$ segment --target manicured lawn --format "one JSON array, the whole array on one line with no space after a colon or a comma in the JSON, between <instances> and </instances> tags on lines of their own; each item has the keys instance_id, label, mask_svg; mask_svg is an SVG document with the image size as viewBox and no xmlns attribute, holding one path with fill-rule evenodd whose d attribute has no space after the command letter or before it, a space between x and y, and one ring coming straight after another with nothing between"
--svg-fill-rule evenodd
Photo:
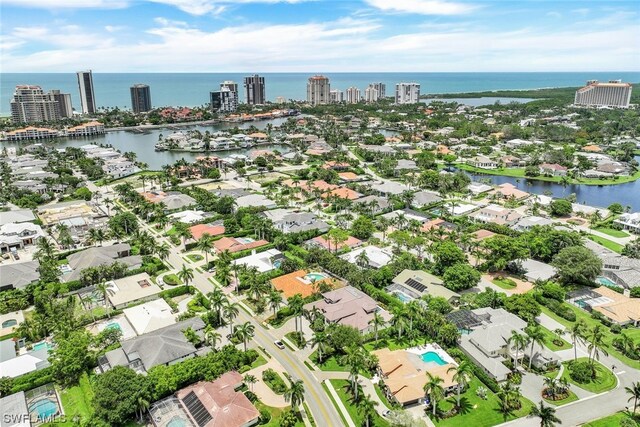
<instances>
[{"instance_id":1,"label":"manicured lawn","mask_svg":"<svg viewBox=\"0 0 640 427\"><path fill-rule=\"evenodd\" d=\"M544 401L553 405L557 406L561 406L574 401L578 400L578 398L576 394L570 391L569 393L570 393L568 397L564 399L560 400L552 401L553 400L544 399Z\"/></svg>"},{"instance_id":2,"label":"manicured lawn","mask_svg":"<svg viewBox=\"0 0 640 427\"><path fill-rule=\"evenodd\" d=\"M624 231L611 228L607 227L597 227L593 229L595 230L604 233L613 237L619 237L617 238L627 237L630 235Z\"/></svg>"},{"instance_id":3,"label":"manicured lawn","mask_svg":"<svg viewBox=\"0 0 640 427\"><path fill-rule=\"evenodd\" d=\"M466 426L481 427L487 427L497 425L501 423L528 415L533 403L523 397L521 398L522 408L506 418L498 411L499 403L498 397L485 386L474 376L465 392L461 394L461 404L462 408L461 413L450 418L434 421L437 426L452 427ZM456 403L456 396L452 395L444 402L439 402L439 409L447 409L453 407ZM479 386L483 386L487 391L487 398L485 401L476 395L476 391Z\"/></svg>"},{"instance_id":4,"label":"manicured lawn","mask_svg":"<svg viewBox=\"0 0 640 427\"><path fill-rule=\"evenodd\" d=\"M588 237L591 240L615 252L620 253L621 253L624 246L607 239L603 238L599 236L589 234Z\"/></svg>"},{"instance_id":5,"label":"manicured lawn","mask_svg":"<svg viewBox=\"0 0 640 427\"><path fill-rule=\"evenodd\" d=\"M621 421L627 418L631 418L629 414L624 412L618 412L614 414L591 422L584 425L584 427L604 427L619 426ZM636 421L640 423L640 417L636 415Z\"/></svg>"},{"instance_id":6,"label":"manicured lawn","mask_svg":"<svg viewBox=\"0 0 640 427\"><path fill-rule=\"evenodd\" d=\"M188 253L187 258L193 262L198 262L203 260L205 258L201 255L197 254L189 254Z\"/></svg>"},{"instance_id":7,"label":"manicured lawn","mask_svg":"<svg viewBox=\"0 0 640 427\"><path fill-rule=\"evenodd\" d=\"M629 366L636 369L640 369L640 361L631 359L619 352L616 348L611 345L612 340L618 335L607 332L604 338L604 346L608 353L614 357L620 360ZM596 325L601 324L598 320L592 318L589 314L575 306L568 303L569 308L576 314L577 319L583 319L586 323L589 329ZM575 323L569 321L554 314L547 308L543 306L542 308L542 312L567 327L569 328ZM640 344L640 329L635 329L623 329L623 331L633 339L636 344Z\"/></svg>"},{"instance_id":8,"label":"manicured lawn","mask_svg":"<svg viewBox=\"0 0 640 427\"><path fill-rule=\"evenodd\" d=\"M255 402L256 409L260 410L265 409L271 414L271 418L269 422L265 424L261 424L262 426L267 427L279 427L281 424L280 418L281 418L283 413L288 409L286 408L277 408L264 405L262 402ZM295 427L303 427L304 423L300 420L295 424Z\"/></svg>"},{"instance_id":9,"label":"manicured lawn","mask_svg":"<svg viewBox=\"0 0 640 427\"><path fill-rule=\"evenodd\" d=\"M261 355L259 355L257 359L251 364L251 367L252 369L263 365L267 363L266 359Z\"/></svg>"},{"instance_id":10,"label":"manicured lawn","mask_svg":"<svg viewBox=\"0 0 640 427\"><path fill-rule=\"evenodd\" d=\"M320 370L325 371L348 372L349 369L345 366L342 366L338 361L334 355L328 358L324 357L323 358L322 364L319 364L317 360L317 351L314 351L309 358Z\"/></svg>"},{"instance_id":11,"label":"manicured lawn","mask_svg":"<svg viewBox=\"0 0 640 427\"><path fill-rule=\"evenodd\" d=\"M364 425L364 418L362 417L362 413L357 406L357 403L353 401L352 394L348 388L349 382L348 380L330 380L330 381L348 412L355 425L358 426ZM382 427L389 426L389 423L378 415L376 415L370 425L372 427Z\"/></svg>"},{"instance_id":12,"label":"manicured lawn","mask_svg":"<svg viewBox=\"0 0 640 427\"><path fill-rule=\"evenodd\" d=\"M553 351L563 350L567 349L572 348L572 345L565 340L561 338L562 344L560 347L553 342L556 337L554 333L546 328L540 324L540 329L544 335L544 343L546 347Z\"/></svg>"},{"instance_id":13,"label":"manicured lawn","mask_svg":"<svg viewBox=\"0 0 640 427\"><path fill-rule=\"evenodd\" d=\"M492 280L492 283L498 286L503 289L507 289L507 290L515 288L517 286L516 282L508 278L496 278Z\"/></svg>"},{"instance_id":14,"label":"manicured lawn","mask_svg":"<svg viewBox=\"0 0 640 427\"><path fill-rule=\"evenodd\" d=\"M394 350L404 349L412 347L417 345L424 344L424 340L422 339L409 340L403 339L399 340L396 338L392 338L390 339L381 339L376 341L369 342L364 345L365 350L371 351L383 348L388 348L393 351Z\"/></svg>"},{"instance_id":15,"label":"manicured lawn","mask_svg":"<svg viewBox=\"0 0 640 427\"><path fill-rule=\"evenodd\" d=\"M165 284L172 286L181 285L182 281L174 274L168 274L164 276L163 276L162 280L163 280Z\"/></svg>"},{"instance_id":16,"label":"manicured lawn","mask_svg":"<svg viewBox=\"0 0 640 427\"><path fill-rule=\"evenodd\" d=\"M88 375L86 373L81 377L78 385L67 389L63 389L59 391L60 398L67 421L63 423L49 423L48 425L74 426L73 419L77 417L80 423L87 422L91 417L93 413L93 409L91 405L91 401L93 397L93 392Z\"/></svg>"},{"instance_id":17,"label":"manicured lawn","mask_svg":"<svg viewBox=\"0 0 640 427\"><path fill-rule=\"evenodd\" d=\"M569 374L568 366L569 362L563 362L565 368L562 375L562 378L566 378L572 384L585 390L596 394L613 389L616 386L617 382L615 375L601 364L596 361L596 379L587 383L579 383L573 380ZM578 358L578 361L586 361L588 358Z\"/></svg>"}]
</instances>

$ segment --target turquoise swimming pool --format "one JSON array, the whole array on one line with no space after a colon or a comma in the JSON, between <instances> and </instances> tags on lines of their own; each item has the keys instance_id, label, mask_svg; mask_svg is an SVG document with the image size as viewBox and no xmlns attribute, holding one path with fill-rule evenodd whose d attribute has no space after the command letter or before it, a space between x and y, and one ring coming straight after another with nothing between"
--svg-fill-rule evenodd
<instances>
[{"instance_id":1,"label":"turquoise swimming pool","mask_svg":"<svg viewBox=\"0 0 640 427\"><path fill-rule=\"evenodd\" d=\"M434 352L430 351L425 353L424 352L421 356L421 357L424 362L433 362L437 364L442 366L447 364L447 362L441 358L441 356Z\"/></svg>"},{"instance_id":2,"label":"turquoise swimming pool","mask_svg":"<svg viewBox=\"0 0 640 427\"><path fill-rule=\"evenodd\" d=\"M307 273L304 277L305 280L313 282L314 281L318 281L326 279L327 277L325 274L316 272Z\"/></svg>"},{"instance_id":3,"label":"turquoise swimming pool","mask_svg":"<svg viewBox=\"0 0 640 427\"><path fill-rule=\"evenodd\" d=\"M602 285L609 287L616 287L619 286L614 283L614 282L607 278L602 276L600 276L596 278L596 282Z\"/></svg>"},{"instance_id":4,"label":"turquoise swimming pool","mask_svg":"<svg viewBox=\"0 0 640 427\"><path fill-rule=\"evenodd\" d=\"M106 325L105 329L116 329L122 331L122 328L120 324L115 322L114 322Z\"/></svg>"},{"instance_id":5,"label":"turquoise swimming pool","mask_svg":"<svg viewBox=\"0 0 640 427\"><path fill-rule=\"evenodd\" d=\"M15 319L9 319L3 322L2 323L2 328L6 328L10 327L18 325L17 324L17 320Z\"/></svg>"},{"instance_id":6,"label":"turquoise swimming pool","mask_svg":"<svg viewBox=\"0 0 640 427\"><path fill-rule=\"evenodd\" d=\"M185 427L187 424L183 418L179 416L173 416L166 425L168 427Z\"/></svg>"},{"instance_id":7,"label":"turquoise swimming pool","mask_svg":"<svg viewBox=\"0 0 640 427\"><path fill-rule=\"evenodd\" d=\"M48 343L46 341L42 341L33 345L33 349L34 351L38 350L42 350L44 349L48 350L52 349L52 346Z\"/></svg>"},{"instance_id":8,"label":"turquoise swimming pool","mask_svg":"<svg viewBox=\"0 0 640 427\"><path fill-rule=\"evenodd\" d=\"M413 298L403 293L399 292L395 292L394 295L404 303L407 303L413 300Z\"/></svg>"},{"instance_id":9,"label":"turquoise swimming pool","mask_svg":"<svg viewBox=\"0 0 640 427\"><path fill-rule=\"evenodd\" d=\"M48 419L54 415L58 412L57 403L48 398L42 398L32 403L29 407L29 412L36 415L39 420L44 420Z\"/></svg>"}]
</instances>

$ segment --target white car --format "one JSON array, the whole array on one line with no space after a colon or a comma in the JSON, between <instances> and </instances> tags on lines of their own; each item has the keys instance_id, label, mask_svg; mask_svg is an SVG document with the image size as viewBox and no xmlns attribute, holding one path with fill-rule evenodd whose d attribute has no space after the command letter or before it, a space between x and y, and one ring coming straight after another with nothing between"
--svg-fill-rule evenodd
<instances>
[{"instance_id":1,"label":"white car","mask_svg":"<svg viewBox=\"0 0 640 427\"><path fill-rule=\"evenodd\" d=\"M284 350L285 346L283 342L278 340L276 341L274 341L275 346L282 350L283 348Z\"/></svg>"}]
</instances>

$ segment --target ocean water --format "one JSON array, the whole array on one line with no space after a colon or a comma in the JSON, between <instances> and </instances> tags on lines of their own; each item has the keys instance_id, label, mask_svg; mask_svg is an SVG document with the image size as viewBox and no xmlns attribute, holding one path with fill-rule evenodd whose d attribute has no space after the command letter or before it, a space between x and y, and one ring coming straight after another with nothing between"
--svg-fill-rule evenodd
<instances>
[{"instance_id":1,"label":"ocean water","mask_svg":"<svg viewBox=\"0 0 640 427\"><path fill-rule=\"evenodd\" d=\"M358 87L363 91L370 82L382 82L386 84L387 96L392 96L397 82L416 82L421 84L421 94L457 93L507 89L529 89L555 87L581 86L589 79L603 80L618 79L628 82L640 82L640 72L613 72L488 73L324 73L330 80L331 88L344 90L352 86ZM137 83L149 84L153 106L197 106L209 103L209 92L219 88L219 83L225 80L234 80L242 88L243 77L249 73L93 73L96 101L98 107L117 107L129 109L131 105L129 87ZM79 111L80 105L76 75L72 73L0 73L0 114L8 115L10 111L10 101L16 84L33 84L42 86L44 90L57 89L71 94L74 108ZM289 99L304 99L306 95L306 81L314 73L261 73L265 78L267 100L273 101L279 96Z\"/></svg>"}]
</instances>

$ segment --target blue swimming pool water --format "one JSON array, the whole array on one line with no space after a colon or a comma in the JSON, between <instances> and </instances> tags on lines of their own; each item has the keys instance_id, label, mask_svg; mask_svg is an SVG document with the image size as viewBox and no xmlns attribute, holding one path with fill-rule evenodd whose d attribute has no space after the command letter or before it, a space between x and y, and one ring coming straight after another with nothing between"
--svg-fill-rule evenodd
<instances>
[{"instance_id":1,"label":"blue swimming pool water","mask_svg":"<svg viewBox=\"0 0 640 427\"><path fill-rule=\"evenodd\" d=\"M411 301L413 298L405 294L400 292L396 292L395 294L403 303L407 303Z\"/></svg>"},{"instance_id":2,"label":"blue swimming pool water","mask_svg":"<svg viewBox=\"0 0 640 427\"><path fill-rule=\"evenodd\" d=\"M320 273L309 273L305 275L304 278L309 281L317 281L325 279L326 277L324 274Z\"/></svg>"},{"instance_id":3,"label":"blue swimming pool water","mask_svg":"<svg viewBox=\"0 0 640 427\"><path fill-rule=\"evenodd\" d=\"M609 279L605 277L600 276L596 278L596 282L602 285L609 287L617 287L617 286L614 282Z\"/></svg>"},{"instance_id":4,"label":"blue swimming pool water","mask_svg":"<svg viewBox=\"0 0 640 427\"><path fill-rule=\"evenodd\" d=\"M32 403L29 407L29 412L36 415L40 420L45 420L56 414L58 410L56 403L51 400L47 398L43 398L36 401Z\"/></svg>"},{"instance_id":5,"label":"blue swimming pool water","mask_svg":"<svg viewBox=\"0 0 640 427\"><path fill-rule=\"evenodd\" d=\"M186 425L185 421L180 417L179 416L175 416L165 425L168 427L185 427Z\"/></svg>"},{"instance_id":6,"label":"blue swimming pool water","mask_svg":"<svg viewBox=\"0 0 640 427\"><path fill-rule=\"evenodd\" d=\"M122 331L122 328L120 324L115 322L108 324L105 329L116 329Z\"/></svg>"},{"instance_id":7,"label":"blue swimming pool water","mask_svg":"<svg viewBox=\"0 0 640 427\"><path fill-rule=\"evenodd\" d=\"M10 319L3 322L2 323L2 328L6 328L11 327L17 325L17 320L15 319Z\"/></svg>"},{"instance_id":8,"label":"blue swimming pool water","mask_svg":"<svg viewBox=\"0 0 640 427\"><path fill-rule=\"evenodd\" d=\"M434 362L439 365L445 365L448 363L442 359L437 353L429 351L429 352L424 353L420 356L424 362Z\"/></svg>"},{"instance_id":9,"label":"blue swimming pool water","mask_svg":"<svg viewBox=\"0 0 640 427\"><path fill-rule=\"evenodd\" d=\"M33 345L33 350L35 351L44 349L49 350L52 348L50 344L49 345L46 341L42 341Z\"/></svg>"}]
</instances>

